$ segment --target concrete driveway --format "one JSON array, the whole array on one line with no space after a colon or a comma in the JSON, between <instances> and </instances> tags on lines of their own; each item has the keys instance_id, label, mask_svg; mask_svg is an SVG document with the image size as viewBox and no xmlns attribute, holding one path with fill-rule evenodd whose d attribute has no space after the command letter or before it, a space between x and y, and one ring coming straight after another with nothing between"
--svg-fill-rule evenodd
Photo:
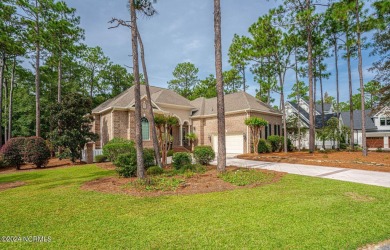
<instances>
[{"instance_id":1,"label":"concrete driveway","mask_svg":"<svg viewBox=\"0 0 390 250\"><path fill-rule=\"evenodd\" d=\"M268 162L258 161L239 159L231 157L227 157L227 166L234 166L246 168L257 168L271 170L293 174L316 177L339 180L358 183L379 186L386 187L390 187L390 173L371 171L351 169L346 168L328 167L309 165L296 164L282 163ZM216 161L214 161L210 164L216 165Z\"/></svg>"}]
</instances>

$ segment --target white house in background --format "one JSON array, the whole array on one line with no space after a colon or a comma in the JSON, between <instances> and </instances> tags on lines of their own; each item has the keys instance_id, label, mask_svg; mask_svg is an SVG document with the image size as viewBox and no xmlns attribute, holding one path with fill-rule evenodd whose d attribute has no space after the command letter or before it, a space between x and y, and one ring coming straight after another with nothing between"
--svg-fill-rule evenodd
<instances>
[{"instance_id":1,"label":"white house in background","mask_svg":"<svg viewBox=\"0 0 390 250\"><path fill-rule=\"evenodd\" d=\"M299 113L301 128L306 128L307 132L304 135L301 140L301 148L309 149L309 134L308 130L309 126L309 103L301 99L299 104L292 102L286 102L285 107L287 120L292 116L294 116ZM323 127L322 120L322 106L316 103L315 108L315 128L319 129ZM324 104L324 122L325 126L329 119L333 117L337 117L332 104ZM334 141L325 141L325 148L331 148L336 145ZM317 148L322 148L323 143L322 140L319 140L316 138L315 144ZM298 147L298 140L291 140L295 147Z\"/></svg>"},{"instance_id":2,"label":"white house in background","mask_svg":"<svg viewBox=\"0 0 390 250\"><path fill-rule=\"evenodd\" d=\"M370 109L365 111L367 147L372 150L380 148L386 150L390 150L390 107L385 107L374 115ZM291 116L300 113L301 127L309 128L309 105L305 100L301 100L299 104L288 102L285 104L287 119ZM356 110L353 112L354 118L354 143L362 146L362 137L361 110ZM331 117L337 117L337 114L334 109L332 104L326 104L324 107L324 116L325 124ZM316 129L323 128L322 119L321 105L315 105L316 113L315 112ZM340 124L345 126L350 127L350 112L340 112ZM309 132L302 138L301 147L307 149L309 146ZM335 144L331 141L325 141L325 148L331 148ZM320 149L322 146L322 141L316 139L315 145ZM296 147L298 146L298 141L293 142Z\"/></svg>"}]
</instances>

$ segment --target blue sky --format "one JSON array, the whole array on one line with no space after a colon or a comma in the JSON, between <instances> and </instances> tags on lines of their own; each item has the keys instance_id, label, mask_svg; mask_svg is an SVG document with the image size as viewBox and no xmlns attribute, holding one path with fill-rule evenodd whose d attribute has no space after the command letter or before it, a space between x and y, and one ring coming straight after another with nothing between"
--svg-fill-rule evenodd
<instances>
[{"instance_id":1,"label":"blue sky","mask_svg":"<svg viewBox=\"0 0 390 250\"><path fill-rule=\"evenodd\" d=\"M203 79L210 74L215 74L214 55L213 4L212 0L185 1L181 0L160 0L154 5L159 14L150 18L140 17L138 23L144 44L149 76L151 84L156 86L167 87L167 82L172 79L172 71L178 63L188 61L194 63L199 69L199 78ZM105 54L116 64L132 66L130 32L127 28L107 29L111 26L108 22L113 17L129 20L129 14L127 8L127 0L66 0L68 5L77 9L77 13L81 18L81 26L85 29L86 35L85 43L89 46L101 46ZM242 1L230 0L225 0L221 2L222 14L222 36L223 66L224 70L230 69L227 52L234 34L247 35L248 27L271 8L278 6L283 1L249 0ZM346 61L340 57L339 61L340 87L340 97L343 102L348 99L348 79ZM329 58L326 62L331 76L323 81L325 91L334 96L336 95L334 64L334 58ZM369 57L369 50L364 52L363 64L364 76L364 82L371 80L375 74L368 71L376 57ZM359 81L357 66L357 60L352 59L352 72L354 93L358 93ZM248 92L254 96L257 85L248 69L247 76ZM285 90L288 95L295 80L295 73L292 71L287 73ZM273 94L276 100L274 104L279 104L278 94Z\"/></svg>"}]
</instances>

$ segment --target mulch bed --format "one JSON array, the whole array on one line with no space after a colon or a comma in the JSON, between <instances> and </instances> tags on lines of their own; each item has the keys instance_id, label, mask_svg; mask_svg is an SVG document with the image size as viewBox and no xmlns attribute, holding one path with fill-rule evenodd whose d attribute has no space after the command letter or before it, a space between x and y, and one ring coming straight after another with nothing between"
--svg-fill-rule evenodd
<instances>
[{"instance_id":1,"label":"mulch bed","mask_svg":"<svg viewBox=\"0 0 390 250\"><path fill-rule=\"evenodd\" d=\"M37 168L35 165L31 164L23 164L20 169L21 170L17 170L15 169L17 168L13 167L0 168L0 174L7 174L16 172L29 171L37 171L45 169L57 168L61 168L75 166L85 165L87 163L83 162L79 162L73 163L68 159L63 159L61 160L57 158L51 158L47 166L42 168Z\"/></svg>"},{"instance_id":2,"label":"mulch bed","mask_svg":"<svg viewBox=\"0 0 390 250\"><path fill-rule=\"evenodd\" d=\"M25 185L25 183L21 181L14 181L16 182L0 183L0 191L3 191L9 189L14 188Z\"/></svg>"},{"instance_id":3,"label":"mulch bed","mask_svg":"<svg viewBox=\"0 0 390 250\"><path fill-rule=\"evenodd\" d=\"M256 160L270 162L279 162L297 164L312 165L347 168L385 172L390 172L390 152L369 152L367 157L363 157L361 152L348 152L342 151L340 152L333 152L323 153L317 152L310 154L306 152L272 153L262 154L247 154L239 155L238 158L252 160Z\"/></svg>"},{"instance_id":4,"label":"mulch bed","mask_svg":"<svg viewBox=\"0 0 390 250\"><path fill-rule=\"evenodd\" d=\"M218 177L218 174L215 166L209 166L207 170L204 174L196 174L188 179L183 176L165 177L168 178L180 178L185 179L185 182L180 185L175 191L152 191L140 190L127 185L131 182L136 180L136 178L123 178L116 176L98 179L85 183L81 188L85 190L95 191L107 193L116 193L142 197L153 197L167 195L185 195L205 193L216 192L246 188L251 188L278 182L285 173L265 170L256 170L273 174L273 178L270 182L259 185L236 186L224 181ZM236 167L228 167L227 171L233 171L239 169ZM98 164L104 168L110 167L108 163L104 165Z\"/></svg>"}]
</instances>

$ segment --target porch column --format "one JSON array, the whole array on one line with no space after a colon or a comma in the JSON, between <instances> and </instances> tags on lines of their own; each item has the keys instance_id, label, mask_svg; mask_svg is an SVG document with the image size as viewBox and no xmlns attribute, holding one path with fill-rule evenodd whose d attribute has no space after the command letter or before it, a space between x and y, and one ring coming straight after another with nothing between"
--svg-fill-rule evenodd
<instances>
[{"instance_id":1,"label":"porch column","mask_svg":"<svg viewBox=\"0 0 390 250\"><path fill-rule=\"evenodd\" d=\"M183 134L182 131L182 127L183 129L182 124L180 124L179 139L180 137L180 146L183 146L183 142L182 135Z\"/></svg>"},{"instance_id":2,"label":"porch column","mask_svg":"<svg viewBox=\"0 0 390 250\"><path fill-rule=\"evenodd\" d=\"M389 148L389 136L385 136L383 137L384 143L384 148L387 149Z\"/></svg>"}]
</instances>

